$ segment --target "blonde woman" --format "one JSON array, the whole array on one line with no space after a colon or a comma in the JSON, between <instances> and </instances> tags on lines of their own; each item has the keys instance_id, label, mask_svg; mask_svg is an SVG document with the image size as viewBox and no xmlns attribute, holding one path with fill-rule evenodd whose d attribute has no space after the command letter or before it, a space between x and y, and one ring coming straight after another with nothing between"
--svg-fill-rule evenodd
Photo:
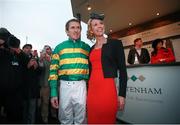
<instances>
[{"instance_id":1,"label":"blonde woman","mask_svg":"<svg viewBox=\"0 0 180 125\"><path fill-rule=\"evenodd\" d=\"M105 26L103 21L104 17L104 15L100 15L98 14L92 13L89 20L88 25L87 37L91 40L95 40L96 41L95 45L91 48L89 60L90 64L90 77L88 86L87 107L88 124L96 123L107 124L112 124L116 122L116 114L118 109L118 105L121 110L123 110L124 109L126 93L127 81L127 74L125 62L125 57L124 53L123 46L120 40L110 39L106 39L104 36ZM120 83L119 88L119 92L117 96L117 93L114 78L117 77L117 71L119 74L119 79Z\"/></svg>"}]
</instances>

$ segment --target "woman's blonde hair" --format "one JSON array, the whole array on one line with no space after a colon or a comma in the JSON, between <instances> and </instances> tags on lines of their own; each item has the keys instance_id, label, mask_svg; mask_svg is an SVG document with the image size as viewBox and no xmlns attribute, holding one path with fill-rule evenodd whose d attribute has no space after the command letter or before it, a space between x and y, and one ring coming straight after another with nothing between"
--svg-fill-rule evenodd
<instances>
[{"instance_id":1,"label":"woman's blonde hair","mask_svg":"<svg viewBox=\"0 0 180 125\"><path fill-rule=\"evenodd\" d=\"M93 32L92 31L92 24L91 26L92 19L89 19L87 24L88 24L87 34L87 38L92 41L93 40L95 39L95 36Z\"/></svg>"}]
</instances>

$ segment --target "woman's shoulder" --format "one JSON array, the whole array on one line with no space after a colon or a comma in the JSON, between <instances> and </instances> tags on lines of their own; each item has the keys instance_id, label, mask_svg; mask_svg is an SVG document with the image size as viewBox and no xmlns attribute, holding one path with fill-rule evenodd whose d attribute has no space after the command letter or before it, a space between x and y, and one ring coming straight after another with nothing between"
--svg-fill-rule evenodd
<instances>
[{"instance_id":1,"label":"woman's shoulder","mask_svg":"<svg viewBox=\"0 0 180 125\"><path fill-rule=\"evenodd\" d=\"M172 51L170 50L172 49L163 47L158 51L161 52L167 52Z\"/></svg>"},{"instance_id":2,"label":"woman's shoulder","mask_svg":"<svg viewBox=\"0 0 180 125\"><path fill-rule=\"evenodd\" d=\"M121 42L121 40L108 38L107 41L110 42Z\"/></svg>"},{"instance_id":3,"label":"woman's shoulder","mask_svg":"<svg viewBox=\"0 0 180 125\"><path fill-rule=\"evenodd\" d=\"M122 46L122 41L117 39L107 39L107 41L108 43L113 45L116 46Z\"/></svg>"},{"instance_id":4,"label":"woman's shoulder","mask_svg":"<svg viewBox=\"0 0 180 125\"><path fill-rule=\"evenodd\" d=\"M156 51L152 51L151 54L151 56L156 56L157 54L157 52Z\"/></svg>"},{"instance_id":5,"label":"woman's shoulder","mask_svg":"<svg viewBox=\"0 0 180 125\"><path fill-rule=\"evenodd\" d=\"M172 49L170 48L165 48L169 51L172 51Z\"/></svg>"}]
</instances>

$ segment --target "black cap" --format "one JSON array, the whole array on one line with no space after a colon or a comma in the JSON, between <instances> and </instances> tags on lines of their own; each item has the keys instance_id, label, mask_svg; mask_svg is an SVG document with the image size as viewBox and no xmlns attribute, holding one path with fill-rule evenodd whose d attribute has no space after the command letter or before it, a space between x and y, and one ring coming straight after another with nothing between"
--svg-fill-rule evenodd
<instances>
[{"instance_id":1,"label":"black cap","mask_svg":"<svg viewBox=\"0 0 180 125\"><path fill-rule=\"evenodd\" d=\"M105 15L103 14L91 13L90 15L90 19L95 19L104 20Z\"/></svg>"},{"instance_id":2,"label":"black cap","mask_svg":"<svg viewBox=\"0 0 180 125\"><path fill-rule=\"evenodd\" d=\"M11 33L5 28L0 28L0 39L5 40L3 41L7 42L9 36L11 36Z\"/></svg>"},{"instance_id":3,"label":"black cap","mask_svg":"<svg viewBox=\"0 0 180 125\"><path fill-rule=\"evenodd\" d=\"M27 47L30 47L32 50L32 45L30 44L25 44L23 47L23 49Z\"/></svg>"},{"instance_id":4,"label":"black cap","mask_svg":"<svg viewBox=\"0 0 180 125\"><path fill-rule=\"evenodd\" d=\"M19 48L20 44L20 40L14 36L12 34L8 39L8 46L11 47L15 48Z\"/></svg>"}]
</instances>

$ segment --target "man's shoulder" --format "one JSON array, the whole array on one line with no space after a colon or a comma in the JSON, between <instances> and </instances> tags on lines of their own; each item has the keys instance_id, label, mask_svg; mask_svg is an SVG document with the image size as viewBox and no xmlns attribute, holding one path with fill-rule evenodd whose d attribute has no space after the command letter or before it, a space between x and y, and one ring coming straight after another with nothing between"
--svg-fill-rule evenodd
<instances>
[{"instance_id":1,"label":"man's shoulder","mask_svg":"<svg viewBox=\"0 0 180 125\"><path fill-rule=\"evenodd\" d=\"M134 46L132 46L131 48L130 46L129 53L131 53L132 54L136 52L136 50Z\"/></svg>"},{"instance_id":2,"label":"man's shoulder","mask_svg":"<svg viewBox=\"0 0 180 125\"><path fill-rule=\"evenodd\" d=\"M66 40L61 42L54 48L57 49L58 49L58 50L62 48L67 44L68 44L68 40Z\"/></svg>"},{"instance_id":3,"label":"man's shoulder","mask_svg":"<svg viewBox=\"0 0 180 125\"><path fill-rule=\"evenodd\" d=\"M56 47L60 46L64 44L67 44L68 40L66 40L61 42L56 46Z\"/></svg>"},{"instance_id":4,"label":"man's shoulder","mask_svg":"<svg viewBox=\"0 0 180 125\"><path fill-rule=\"evenodd\" d=\"M87 45L89 45L84 41L80 40L81 43Z\"/></svg>"},{"instance_id":5,"label":"man's shoulder","mask_svg":"<svg viewBox=\"0 0 180 125\"><path fill-rule=\"evenodd\" d=\"M141 48L142 51L148 51L147 48Z\"/></svg>"},{"instance_id":6,"label":"man's shoulder","mask_svg":"<svg viewBox=\"0 0 180 125\"><path fill-rule=\"evenodd\" d=\"M108 44L112 44L112 45L117 47L122 46L123 46L122 41L117 39L107 39Z\"/></svg>"},{"instance_id":7,"label":"man's shoulder","mask_svg":"<svg viewBox=\"0 0 180 125\"><path fill-rule=\"evenodd\" d=\"M90 45L83 41L79 41L82 43L83 47L84 47L88 49L90 49Z\"/></svg>"}]
</instances>

